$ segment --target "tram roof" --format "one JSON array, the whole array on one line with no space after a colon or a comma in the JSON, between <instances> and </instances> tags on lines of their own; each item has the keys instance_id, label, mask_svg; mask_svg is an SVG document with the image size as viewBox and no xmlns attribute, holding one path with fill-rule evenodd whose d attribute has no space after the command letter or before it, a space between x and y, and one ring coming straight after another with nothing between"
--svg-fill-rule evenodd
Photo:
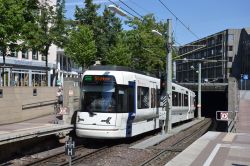
<instances>
[{"instance_id":1,"label":"tram roof","mask_svg":"<svg viewBox=\"0 0 250 166\"><path fill-rule=\"evenodd\" d=\"M127 67L123 66L107 65L96 65L94 66L90 66L88 70L103 70L118 71L123 71L132 72L148 76L154 77L159 79L159 78L152 74L144 72L137 70Z\"/></svg>"}]
</instances>

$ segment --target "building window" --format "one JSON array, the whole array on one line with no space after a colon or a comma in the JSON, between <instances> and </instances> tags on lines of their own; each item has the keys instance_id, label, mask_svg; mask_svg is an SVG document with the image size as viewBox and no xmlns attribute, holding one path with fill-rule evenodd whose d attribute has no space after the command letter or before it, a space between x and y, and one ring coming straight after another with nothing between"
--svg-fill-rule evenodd
<instances>
[{"instance_id":1,"label":"building window","mask_svg":"<svg viewBox=\"0 0 250 166\"><path fill-rule=\"evenodd\" d=\"M228 60L230 62L234 61L233 60L233 57L229 57Z\"/></svg>"},{"instance_id":2,"label":"building window","mask_svg":"<svg viewBox=\"0 0 250 166\"><path fill-rule=\"evenodd\" d=\"M214 55L214 50L212 48L211 53L211 55Z\"/></svg>"},{"instance_id":3,"label":"building window","mask_svg":"<svg viewBox=\"0 0 250 166\"><path fill-rule=\"evenodd\" d=\"M231 51L233 51L233 46L228 46L228 50Z\"/></svg>"},{"instance_id":4,"label":"building window","mask_svg":"<svg viewBox=\"0 0 250 166\"><path fill-rule=\"evenodd\" d=\"M137 92L137 105L138 109L149 108L149 88L145 87L138 87Z\"/></svg>"},{"instance_id":5,"label":"building window","mask_svg":"<svg viewBox=\"0 0 250 166\"><path fill-rule=\"evenodd\" d=\"M42 55L42 61L46 61L46 56Z\"/></svg>"},{"instance_id":6,"label":"building window","mask_svg":"<svg viewBox=\"0 0 250 166\"><path fill-rule=\"evenodd\" d=\"M0 46L0 56L3 56L2 52L2 48Z\"/></svg>"},{"instance_id":7,"label":"building window","mask_svg":"<svg viewBox=\"0 0 250 166\"><path fill-rule=\"evenodd\" d=\"M38 51L37 51L33 49L32 52L32 59L34 60L38 60Z\"/></svg>"},{"instance_id":8,"label":"building window","mask_svg":"<svg viewBox=\"0 0 250 166\"><path fill-rule=\"evenodd\" d=\"M228 36L228 40L229 42L233 42L234 40L234 35L233 34L229 34Z\"/></svg>"},{"instance_id":9,"label":"building window","mask_svg":"<svg viewBox=\"0 0 250 166\"><path fill-rule=\"evenodd\" d=\"M10 47L10 52L9 56L12 57L17 57L17 52L15 48L14 47Z\"/></svg>"},{"instance_id":10,"label":"building window","mask_svg":"<svg viewBox=\"0 0 250 166\"><path fill-rule=\"evenodd\" d=\"M27 49L23 49L22 52L22 58L24 59L28 59L28 50Z\"/></svg>"},{"instance_id":11,"label":"building window","mask_svg":"<svg viewBox=\"0 0 250 166\"><path fill-rule=\"evenodd\" d=\"M215 40L213 38L211 42L212 44L213 46L215 44Z\"/></svg>"}]
</instances>

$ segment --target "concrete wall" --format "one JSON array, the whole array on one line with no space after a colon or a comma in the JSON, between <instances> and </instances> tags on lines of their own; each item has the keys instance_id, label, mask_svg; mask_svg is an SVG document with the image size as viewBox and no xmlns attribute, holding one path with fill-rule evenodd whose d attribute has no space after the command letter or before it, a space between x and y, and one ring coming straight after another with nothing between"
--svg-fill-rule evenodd
<instances>
[{"instance_id":1,"label":"concrete wall","mask_svg":"<svg viewBox=\"0 0 250 166\"><path fill-rule=\"evenodd\" d=\"M237 114L239 110L239 98L240 96L238 88L238 83L236 79L232 77L231 76L228 80L228 111L232 112L232 114L230 116L231 121L228 121L228 132L236 132Z\"/></svg>"},{"instance_id":2,"label":"concrete wall","mask_svg":"<svg viewBox=\"0 0 250 166\"><path fill-rule=\"evenodd\" d=\"M65 78L64 82L63 97L63 106L68 108L69 110L69 114L65 115L64 116L63 118L64 122L69 124L74 123L75 119L75 114L80 108L80 83L81 79L77 78Z\"/></svg>"},{"instance_id":3,"label":"concrete wall","mask_svg":"<svg viewBox=\"0 0 250 166\"><path fill-rule=\"evenodd\" d=\"M57 99L56 95L57 89L56 87L0 87L0 124L5 124L18 122L39 117L50 114L54 112L54 102L58 100ZM33 91L35 88L37 92L35 97L33 94ZM1 95L1 89L2 91L2 98Z\"/></svg>"}]
</instances>

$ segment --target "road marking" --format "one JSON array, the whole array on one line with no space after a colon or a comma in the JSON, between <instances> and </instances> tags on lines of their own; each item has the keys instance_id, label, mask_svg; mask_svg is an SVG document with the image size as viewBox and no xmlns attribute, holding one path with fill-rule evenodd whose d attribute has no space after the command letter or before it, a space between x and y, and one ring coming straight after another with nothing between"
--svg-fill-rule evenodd
<instances>
[{"instance_id":1,"label":"road marking","mask_svg":"<svg viewBox=\"0 0 250 166\"><path fill-rule=\"evenodd\" d=\"M217 144L210 155L209 156L203 165L204 166L210 166L211 163L218 151L221 146L221 144Z\"/></svg>"}]
</instances>

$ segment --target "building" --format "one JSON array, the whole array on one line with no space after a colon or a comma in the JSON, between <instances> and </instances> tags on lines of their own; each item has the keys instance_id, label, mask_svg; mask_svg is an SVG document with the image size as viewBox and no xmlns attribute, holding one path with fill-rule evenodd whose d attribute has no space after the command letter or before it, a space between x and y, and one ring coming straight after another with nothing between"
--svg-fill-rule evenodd
<instances>
[{"instance_id":1,"label":"building","mask_svg":"<svg viewBox=\"0 0 250 166\"><path fill-rule=\"evenodd\" d=\"M198 68L198 62L193 60L188 61L182 60L185 59L200 59L219 60L219 61L211 63L202 62L202 82L227 82L229 77L234 77L241 80L241 74L246 74L250 75L250 28L245 28L241 29L227 29L187 44L179 48L179 58L182 61L176 61L176 82L198 82L198 76L195 70L191 68Z\"/></svg>"},{"instance_id":2,"label":"building","mask_svg":"<svg viewBox=\"0 0 250 166\"><path fill-rule=\"evenodd\" d=\"M55 77L56 85L64 84L63 83L64 78L70 77L75 78L80 78L83 73L82 68L75 64L69 57L65 55L64 50L65 49L57 48L56 63L56 73Z\"/></svg>"}]
</instances>

